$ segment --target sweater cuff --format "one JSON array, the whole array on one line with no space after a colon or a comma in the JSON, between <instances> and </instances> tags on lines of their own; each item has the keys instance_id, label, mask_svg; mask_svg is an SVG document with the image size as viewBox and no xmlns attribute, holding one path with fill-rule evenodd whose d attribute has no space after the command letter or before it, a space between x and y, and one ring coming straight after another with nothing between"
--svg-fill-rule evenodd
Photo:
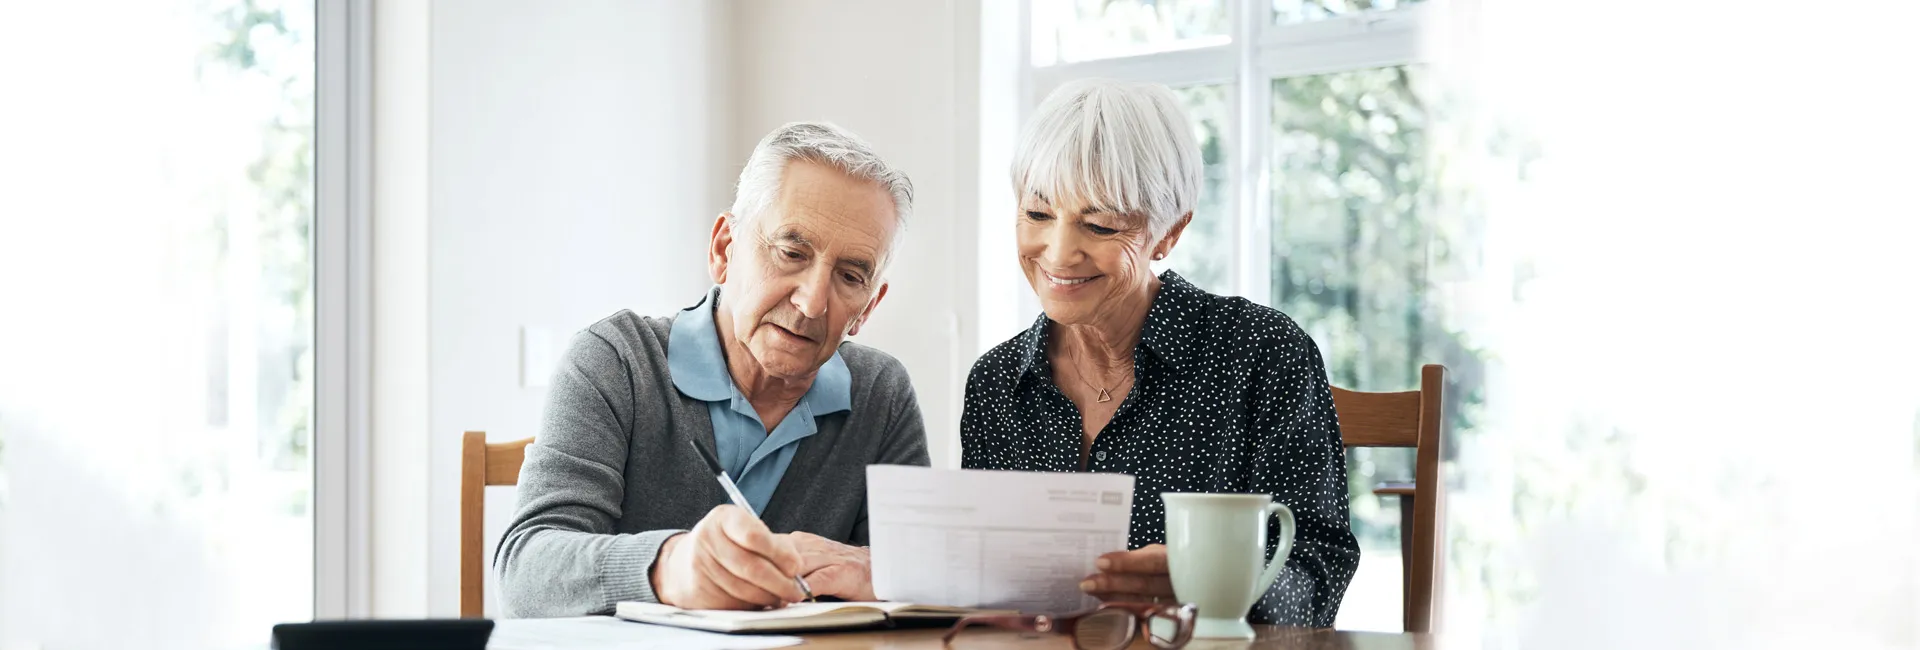
<instances>
[{"instance_id":1,"label":"sweater cuff","mask_svg":"<svg viewBox=\"0 0 1920 650\"><path fill-rule=\"evenodd\" d=\"M610 613L615 609L618 603L630 601L652 603L660 602L650 578L650 571L667 539L687 530L654 530L634 534L617 536L602 558L599 569L603 594L603 605L600 611Z\"/></svg>"}]
</instances>

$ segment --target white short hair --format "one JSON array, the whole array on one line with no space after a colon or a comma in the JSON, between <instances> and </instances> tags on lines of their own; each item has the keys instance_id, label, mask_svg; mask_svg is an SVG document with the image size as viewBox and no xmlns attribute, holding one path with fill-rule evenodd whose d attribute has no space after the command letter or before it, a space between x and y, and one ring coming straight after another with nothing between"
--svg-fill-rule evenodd
<instances>
[{"instance_id":1,"label":"white short hair","mask_svg":"<svg viewBox=\"0 0 1920 650\"><path fill-rule=\"evenodd\" d=\"M1015 151L1011 172L1016 197L1039 195L1055 206L1069 205L1143 216L1153 236L1163 235L1198 203L1204 164L1188 116L1173 92L1163 85L1093 79L1072 81L1052 92L1025 126Z\"/></svg>"},{"instance_id":2,"label":"white short hair","mask_svg":"<svg viewBox=\"0 0 1920 650\"><path fill-rule=\"evenodd\" d=\"M777 128L760 141L741 172L730 212L741 223L751 222L775 202L780 192L781 182L788 164L798 159L831 166L855 178L873 182L889 193L901 228L896 228L893 239L897 241L912 207L914 187L906 174L888 164L876 154L868 143L850 131L828 122L792 122ZM887 251L891 253L893 242L889 242Z\"/></svg>"}]
</instances>

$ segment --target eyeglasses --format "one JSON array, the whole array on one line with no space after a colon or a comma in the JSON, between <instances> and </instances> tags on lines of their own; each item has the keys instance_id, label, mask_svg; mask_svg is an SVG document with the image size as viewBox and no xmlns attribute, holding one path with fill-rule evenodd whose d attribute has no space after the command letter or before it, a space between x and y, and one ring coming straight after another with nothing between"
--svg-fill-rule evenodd
<instances>
[{"instance_id":1,"label":"eyeglasses","mask_svg":"<svg viewBox=\"0 0 1920 650\"><path fill-rule=\"evenodd\" d=\"M989 625L1003 628L1068 635L1077 650L1119 650L1131 644L1137 635L1145 636L1151 645L1162 650L1171 650L1184 647L1191 639L1197 614L1196 605L1110 602L1090 610L1064 615L983 615L963 617L943 638L943 644L950 644L963 630L972 625Z\"/></svg>"}]
</instances>

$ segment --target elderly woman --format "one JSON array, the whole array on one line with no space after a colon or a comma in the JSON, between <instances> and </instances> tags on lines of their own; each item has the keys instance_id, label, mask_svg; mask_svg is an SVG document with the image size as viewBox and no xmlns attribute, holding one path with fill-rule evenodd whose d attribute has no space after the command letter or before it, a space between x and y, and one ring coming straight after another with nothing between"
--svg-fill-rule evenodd
<instances>
[{"instance_id":1,"label":"elderly woman","mask_svg":"<svg viewBox=\"0 0 1920 650\"><path fill-rule=\"evenodd\" d=\"M1267 493L1293 510L1299 528L1285 571L1248 615L1256 623L1330 627L1360 555L1348 521L1344 454L1324 364L1314 342L1287 315L1241 298L1212 295L1169 270L1155 277L1149 264L1170 254L1190 220L1201 188L1202 157L1176 97L1164 86L1089 80L1063 86L1045 101L1020 138L1012 170L1018 260L1044 312L1028 329L991 350L970 371L962 423L963 467L977 469L1125 473L1137 478L1129 549L1102 557L1081 590L1106 599L1159 599L1173 597L1166 561L1163 492Z\"/></svg>"}]
</instances>

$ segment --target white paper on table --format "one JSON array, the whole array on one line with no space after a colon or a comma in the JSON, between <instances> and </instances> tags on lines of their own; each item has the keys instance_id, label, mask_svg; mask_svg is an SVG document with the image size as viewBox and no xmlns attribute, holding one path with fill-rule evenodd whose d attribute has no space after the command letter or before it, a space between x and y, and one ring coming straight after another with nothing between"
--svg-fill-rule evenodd
<instances>
[{"instance_id":1,"label":"white paper on table","mask_svg":"<svg viewBox=\"0 0 1920 650\"><path fill-rule=\"evenodd\" d=\"M1135 478L1128 475L931 469L922 467L874 465L867 468L871 574L876 595L883 600L955 606L1012 609L1030 612L1066 612L1090 606L1097 602L1079 591L1078 582L1095 572L1094 562L1101 553L1126 550Z\"/></svg>"},{"instance_id":2,"label":"white paper on table","mask_svg":"<svg viewBox=\"0 0 1920 650\"><path fill-rule=\"evenodd\" d=\"M757 650L798 645L803 641L799 637L778 635L730 635L633 622L606 616L545 619L506 619L497 621L487 646L489 650Z\"/></svg>"}]
</instances>

